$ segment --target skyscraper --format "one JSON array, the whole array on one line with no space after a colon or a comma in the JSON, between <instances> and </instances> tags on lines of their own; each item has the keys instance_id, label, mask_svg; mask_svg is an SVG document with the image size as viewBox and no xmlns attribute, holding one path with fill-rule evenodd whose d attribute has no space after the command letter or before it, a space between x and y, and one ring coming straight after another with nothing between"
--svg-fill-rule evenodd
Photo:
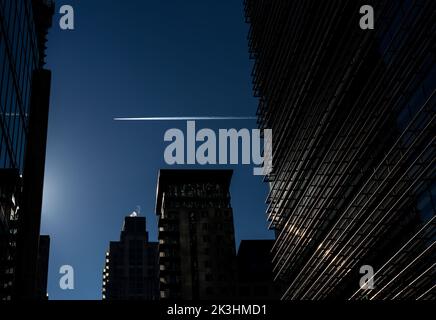
<instances>
[{"instance_id":1,"label":"skyscraper","mask_svg":"<svg viewBox=\"0 0 436 320\"><path fill-rule=\"evenodd\" d=\"M235 246L233 216L230 200L229 188L232 175L232 170L160 170L157 188L156 214L158 215L159 239L160 295L162 299L202 300L215 299L227 299L234 296L236 267L235 260Z\"/></svg>"},{"instance_id":2,"label":"skyscraper","mask_svg":"<svg viewBox=\"0 0 436 320\"><path fill-rule=\"evenodd\" d=\"M131 216L125 217L123 226L120 237L120 241L111 241L108 252L106 254L105 267L103 273L103 300L155 300L159 299L158 257L158 244L155 242L149 242L146 227L146 221L145 217L139 217L134 212Z\"/></svg>"},{"instance_id":3,"label":"skyscraper","mask_svg":"<svg viewBox=\"0 0 436 320\"><path fill-rule=\"evenodd\" d=\"M272 250L275 278L286 285L282 299L436 299L434 287L436 190L435 177L436 72L435 55L436 31L436 2L432 0L329 1L245 0L246 19L250 24L249 41L250 53L254 61L253 79L255 96L259 97L258 117L259 127L273 129L273 171L267 178L270 187L267 212L271 228L276 230L277 239ZM375 30L360 29L360 9L365 4L374 8ZM373 269L373 286L361 285L362 271Z\"/></svg>"},{"instance_id":4,"label":"skyscraper","mask_svg":"<svg viewBox=\"0 0 436 320\"><path fill-rule=\"evenodd\" d=\"M37 275L38 251L44 170L51 72L44 69L46 35L51 24L54 11L54 2L47 0L18 0L16 1L0 1L0 154L0 178L2 176L0 200L0 250L0 299L9 300L13 298L26 299L38 298L37 289Z\"/></svg>"}]
</instances>

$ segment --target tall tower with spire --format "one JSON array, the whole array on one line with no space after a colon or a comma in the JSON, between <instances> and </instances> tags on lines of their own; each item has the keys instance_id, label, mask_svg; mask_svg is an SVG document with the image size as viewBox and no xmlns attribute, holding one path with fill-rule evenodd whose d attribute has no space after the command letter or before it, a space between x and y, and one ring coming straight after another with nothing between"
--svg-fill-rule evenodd
<instances>
[{"instance_id":1,"label":"tall tower with spire","mask_svg":"<svg viewBox=\"0 0 436 320\"><path fill-rule=\"evenodd\" d=\"M139 216L138 208L130 214L130 215L125 217L119 241L111 241L107 253L106 251L105 266L103 271L102 300L159 300L158 255L158 242L149 242L145 217Z\"/></svg>"}]
</instances>

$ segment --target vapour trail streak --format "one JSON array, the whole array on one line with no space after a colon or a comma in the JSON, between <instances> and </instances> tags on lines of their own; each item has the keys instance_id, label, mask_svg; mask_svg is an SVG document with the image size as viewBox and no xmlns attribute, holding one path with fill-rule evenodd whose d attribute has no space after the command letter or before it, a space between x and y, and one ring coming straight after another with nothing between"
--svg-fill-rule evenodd
<instances>
[{"instance_id":1,"label":"vapour trail streak","mask_svg":"<svg viewBox=\"0 0 436 320\"><path fill-rule=\"evenodd\" d=\"M144 117L128 118L124 118L118 117L113 119L116 121L188 121L193 120L191 121L200 120L254 120L258 118L254 117L227 117L217 116L214 116L210 117Z\"/></svg>"}]
</instances>

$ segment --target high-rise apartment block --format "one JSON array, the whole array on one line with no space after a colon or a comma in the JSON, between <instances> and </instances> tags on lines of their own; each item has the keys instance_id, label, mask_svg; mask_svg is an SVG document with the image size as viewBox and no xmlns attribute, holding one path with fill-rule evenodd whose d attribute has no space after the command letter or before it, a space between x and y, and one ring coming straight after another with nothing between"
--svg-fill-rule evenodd
<instances>
[{"instance_id":1,"label":"high-rise apartment block","mask_svg":"<svg viewBox=\"0 0 436 320\"><path fill-rule=\"evenodd\" d=\"M160 170L157 189L156 215L158 215L159 239L160 295L162 299L204 300L215 299L228 299L234 296L236 287L235 280L236 272L233 215L230 200L229 188L232 175L232 170Z\"/></svg>"}]
</instances>

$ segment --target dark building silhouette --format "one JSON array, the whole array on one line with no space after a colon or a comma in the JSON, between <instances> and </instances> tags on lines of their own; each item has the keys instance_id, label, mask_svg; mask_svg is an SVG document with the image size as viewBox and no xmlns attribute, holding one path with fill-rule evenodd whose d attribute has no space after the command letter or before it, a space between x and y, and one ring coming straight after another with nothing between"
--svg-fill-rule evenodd
<instances>
[{"instance_id":1,"label":"dark building silhouette","mask_svg":"<svg viewBox=\"0 0 436 320\"><path fill-rule=\"evenodd\" d=\"M47 235L41 235L39 239L38 253L37 276L37 289L36 294L40 300L48 300L47 286L48 282L49 257L50 247L50 237Z\"/></svg>"},{"instance_id":2,"label":"dark building silhouette","mask_svg":"<svg viewBox=\"0 0 436 320\"><path fill-rule=\"evenodd\" d=\"M54 11L54 2L46 0L0 1L0 165L0 284L0 300L23 299L38 299L38 253L45 158L48 113L51 75L50 71L44 69L46 35L51 24Z\"/></svg>"},{"instance_id":3,"label":"dark building silhouette","mask_svg":"<svg viewBox=\"0 0 436 320\"><path fill-rule=\"evenodd\" d=\"M158 242L149 242L146 227L146 221L145 217L138 217L135 213L125 218L119 241L111 241L106 257L105 267L103 273L103 300L159 300L158 247Z\"/></svg>"},{"instance_id":4,"label":"dark building silhouette","mask_svg":"<svg viewBox=\"0 0 436 320\"><path fill-rule=\"evenodd\" d=\"M232 170L160 170L158 181L156 211L158 218L159 235L160 296L163 299L203 300L214 299L227 299L234 296L236 267L235 260L235 248L233 214L230 202L229 188L232 175Z\"/></svg>"},{"instance_id":5,"label":"dark building silhouette","mask_svg":"<svg viewBox=\"0 0 436 320\"><path fill-rule=\"evenodd\" d=\"M237 295L237 299L246 300L278 300L282 297L283 289L281 282L274 282L273 279L271 250L275 240L242 240L239 247L237 255L238 288Z\"/></svg>"},{"instance_id":6,"label":"dark building silhouette","mask_svg":"<svg viewBox=\"0 0 436 320\"><path fill-rule=\"evenodd\" d=\"M436 76L435 54L436 36L436 2L432 0L333 1L245 0L246 19L250 24L249 41L250 53L254 61L253 79L255 96L259 97L258 118L259 127L273 130L273 171L267 178L270 187L267 212L271 228L276 230L277 239L272 250L275 279L286 285L282 299L435 299L435 217L436 195L435 172L436 146L435 142ZM375 13L375 30L362 30L359 26L361 5L372 5ZM360 269L365 264L374 268L374 288L370 290L359 287Z\"/></svg>"},{"instance_id":7,"label":"dark building silhouette","mask_svg":"<svg viewBox=\"0 0 436 320\"><path fill-rule=\"evenodd\" d=\"M11 300L13 287L15 276L16 235L18 227L17 223L18 217L18 205L21 188L20 184L21 180L19 174L19 170L10 168L12 169L1 169L0 172L0 252L0 298L3 300Z\"/></svg>"}]
</instances>

